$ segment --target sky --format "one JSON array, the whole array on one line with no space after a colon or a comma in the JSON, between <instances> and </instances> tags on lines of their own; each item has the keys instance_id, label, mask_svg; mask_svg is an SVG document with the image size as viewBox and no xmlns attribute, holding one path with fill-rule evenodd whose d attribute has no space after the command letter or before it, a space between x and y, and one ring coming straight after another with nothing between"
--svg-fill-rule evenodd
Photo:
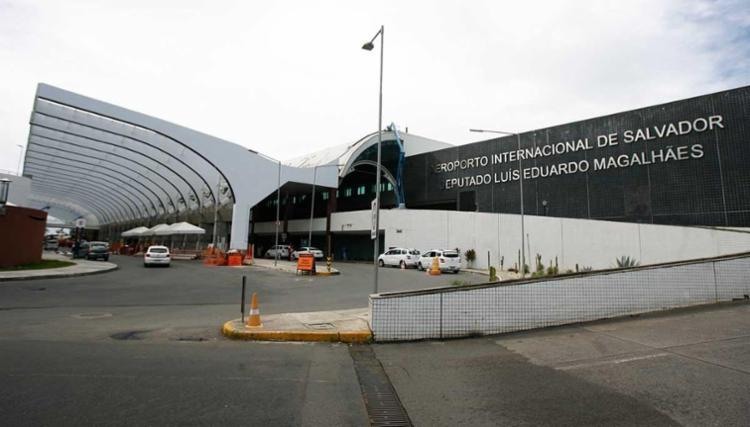
<instances>
[{"instance_id":1,"label":"sky","mask_svg":"<svg viewBox=\"0 0 750 427\"><path fill-rule=\"evenodd\" d=\"M281 160L354 141L377 130L380 38L371 52L360 49L384 24L383 121L418 135L458 145L488 138L484 134L468 133L469 127L521 132L720 91L750 84L750 0L508 1L272 1L16 1L0 0L0 170L15 172L28 135L28 123L37 83L43 82L229 140Z\"/></svg>"}]
</instances>

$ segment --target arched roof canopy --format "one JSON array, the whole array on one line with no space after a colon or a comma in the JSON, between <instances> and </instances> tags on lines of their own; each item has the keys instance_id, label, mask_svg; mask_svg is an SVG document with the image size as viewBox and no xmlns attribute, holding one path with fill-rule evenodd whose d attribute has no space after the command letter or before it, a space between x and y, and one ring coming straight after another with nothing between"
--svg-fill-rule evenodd
<instances>
[{"instance_id":1,"label":"arched roof canopy","mask_svg":"<svg viewBox=\"0 0 750 427\"><path fill-rule=\"evenodd\" d=\"M282 182L316 183L330 187L338 187L337 171L289 167L244 147L146 115L44 84L39 84L34 102L23 174L32 177L31 193L39 200L95 217L98 224L119 224L133 222L147 222L152 219L187 214L206 207L229 203L233 205L232 248L246 247L249 209L277 188L276 176L280 173Z\"/></svg>"}]
</instances>

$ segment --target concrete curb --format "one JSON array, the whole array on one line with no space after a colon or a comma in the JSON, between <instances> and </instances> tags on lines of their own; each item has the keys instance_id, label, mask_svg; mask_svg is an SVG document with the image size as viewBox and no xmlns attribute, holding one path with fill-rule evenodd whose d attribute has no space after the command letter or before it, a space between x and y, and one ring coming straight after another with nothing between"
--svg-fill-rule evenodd
<instances>
[{"instance_id":1,"label":"concrete curb","mask_svg":"<svg viewBox=\"0 0 750 427\"><path fill-rule=\"evenodd\" d=\"M353 343L367 343L372 341L372 335L371 331L322 331L300 330L276 330L264 329L263 326L257 328L251 329L242 325L239 319L235 319L225 323L222 328L222 334L228 338L238 340L261 341L282 341L305 342L330 342Z\"/></svg>"},{"instance_id":2,"label":"concrete curb","mask_svg":"<svg viewBox=\"0 0 750 427\"><path fill-rule=\"evenodd\" d=\"M295 267L288 265L280 264L276 266L271 265L264 262L254 262L248 265L243 266L250 267L257 267L270 270L274 270L284 272L295 275L299 275L299 273ZM321 269L317 270L315 276L321 276L323 277L336 275L340 275L342 273L336 269L332 269L332 272L327 272L325 266Z\"/></svg>"},{"instance_id":3,"label":"concrete curb","mask_svg":"<svg viewBox=\"0 0 750 427\"><path fill-rule=\"evenodd\" d=\"M49 269L49 274L28 276L8 277L0 277L0 282L32 280L41 279L59 278L83 276L98 274L120 269L118 265L111 263L107 263L111 265L101 269L95 270L72 272L64 272L60 270L71 268L75 268L77 266L71 266L52 269ZM31 271L41 271L39 270L28 270Z\"/></svg>"},{"instance_id":4,"label":"concrete curb","mask_svg":"<svg viewBox=\"0 0 750 427\"><path fill-rule=\"evenodd\" d=\"M316 276L328 276L339 275L341 274L340 271L336 270L332 270L331 272L325 271L316 271Z\"/></svg>"}]
</instances>

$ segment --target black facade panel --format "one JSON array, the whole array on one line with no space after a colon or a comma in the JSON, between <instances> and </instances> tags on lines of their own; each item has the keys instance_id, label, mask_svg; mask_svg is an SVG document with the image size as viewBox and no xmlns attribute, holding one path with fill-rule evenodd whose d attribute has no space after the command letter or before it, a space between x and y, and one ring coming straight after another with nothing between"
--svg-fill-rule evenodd
<instances>
[{"instance_id":1,"label":"black facade panel","mask_svg":"<svg viewBox=\"0 0 750 427\"><path fill-rule=\"evenodd\" d=\"M519 213L521 184L523 188L523 207L526 214L664 224L750 226L750 86L733 90L524 133L519 138L513 135L423 154L407 158L405 180L407 206L414 208L442 206L457 206L462 192L475 191L477 209L482 212ZM524 155L520 160L524 178L520 183L519 158L514 155L520 145ZM525 154L525 149L533 149L531 155Z\"/></svg>"}]
</instances>

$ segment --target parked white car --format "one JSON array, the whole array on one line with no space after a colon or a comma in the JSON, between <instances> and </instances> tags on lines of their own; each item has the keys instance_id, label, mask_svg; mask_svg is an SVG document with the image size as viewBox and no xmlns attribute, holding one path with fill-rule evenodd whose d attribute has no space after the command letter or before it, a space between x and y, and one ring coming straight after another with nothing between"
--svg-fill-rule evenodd
<instances>
[{"instance_id":1,"label":"parked white car","mask_svg":"<svg viewBox=\"0 0 750 427\"><path fill-rule=\"evenodd\" d=\"M441 271L450 271L456 273L460 271L461 267L460 256L458 252L454 250L434 249L423 252L419 260L417 267L420 271L431 268L434 258L438 258L439 267Z\"/></svg>"},{"instance_id":2,"label":"parked white car","mask_svg":"<svg viewBox=\"0 0 750 427\"><path fill-rule=\"evenodd\" d=\"M406 268L411 267L416 267L418 262L420 253L418 250L411 248L391 248L378 257L378 263L380 267L387 266L397 266Z\"/></svg>"},{"instance_id":3,"label":"parked white car","mask_svg":"<svg viewBox=\"0 0 750 427\"><path fill-rule=\"evenodd\" d=\"M152 265L163 265L168 267L171 262L171 258L169 250L166 246L149 246L147 250L144 255L144 267L148 267Z\"/></svg>"},{"instance_id":4,"label":"parked white car","mask_svg":"<svg viewBox=\"0 0 750 427\"><path fill-rule=\"evenodd\" d=\"M277 251L279 259L288 259L290 256L291 250L290 246L286 245L275 245L266 251L264 256L267 258L276 258Z\"/></svg>"},{"instance_id":5,"label":"parked white car","mask_svg":"<svg viewBox=\"0 0 750 427\"><path fill-rule=\"evenodd\" d=\"M297 260L301 254L311 253L315 259L323 259L324 257L323 251L317 248L313 247L300 247L300 248L292 252L291 256L293 260Z\"/></svg>"}]
</instances>

